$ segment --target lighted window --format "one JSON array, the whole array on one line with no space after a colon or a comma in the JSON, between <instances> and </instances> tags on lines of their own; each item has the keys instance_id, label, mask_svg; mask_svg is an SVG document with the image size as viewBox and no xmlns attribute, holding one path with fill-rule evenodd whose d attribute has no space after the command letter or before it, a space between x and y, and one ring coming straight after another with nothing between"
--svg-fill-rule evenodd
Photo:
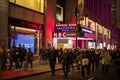
<instances>
[{"instance_id":1,"label":"lighted window","mask_svg":"<svg viewBox=\"0 0 120 80\"><path fill-rule=\"evenodd\" d=\"M91 26L91 30L95 31L95 22L92 22Z\"/></svg>"},{"instance_id":2,"label":"lighted window","mask_svg":"<svg viewBox=\"0 0 120 80\"><path fill-rule=\"evenodd\" d=\"M99 33L102 33L102 26L100 24L99 29Z\"/></svg>"},{"instance_id":3,"label":"lighted window","mask_svg":"<svg viewBox=\"0 0 120 80\"><path fill-rule=\"evenodd\" d=\"M56 8L57 6L56 13L56 19L59 21L63 21L63 8L61 6L57 5Z\"/></svg>"},{"instance_id":4,"label":"lighted window","mask_svg":"<svg viewBox=\"0 0 120 80\"><path fill-rule=\"evenodd\" d=\"M106 28L104 28L104 35L106 35Z\"/></svg>"},{"instance_id":5,"label":"lighted window","mask_svg":"<svg viewBox=\"0 0 120 80\"><path fill-rule=\"evenodd\" d=\"M9 0L9 2L11 2L24 7L34 10L39 12L44 13L44 0Z\"/></svg>"},{"instance_id":6,"label":"lighted window","mask_svg":"<svg viewBox=\"0 0 120 80\"><path fill-rule=\"evenodd\" d=\"M10 0L8 1L14 3L16 1L14 0Z\"/></svg>"},{"instance_id":7,"label":"lighted window","mask_svg":"<svg viewBox=\"0 0 120 80\"><path fill-rule=\"evenodd\" d=\"M110 30L107 30L106 35L109 40L111 38L110 33L111 35Z\"/></svg>"},{"instance_id":8,"label":"lighted window","mask_svg":"<svg viewBox=\"0 0 120 80\"><path fill-rule=\"evenodd\" d=\"M109 37L107 38L111 39L111 31L109 29Z\"/></svg>"},{"instance_id":9,"label":"lighted window","mask_svg":"<svg viewBox=\"0 0 120 80\"><path fill-rule=\"evenodd\" d=\"M85 24L87 25L85 22L85 16L83 20L80 20L80 24L84 26L81 27L86 27Z\"/></svg>"},{"instance_id":10,"label":"lighted window","mask_svg":"<svg viewBox=\"0 0 120 80\"><path fill-rule=\"evenodd\" d=\"M95 22L89 19L88 20L88 25L89 29L93 30L94 32L95 30Z\"/></svg>"}]
</instances>

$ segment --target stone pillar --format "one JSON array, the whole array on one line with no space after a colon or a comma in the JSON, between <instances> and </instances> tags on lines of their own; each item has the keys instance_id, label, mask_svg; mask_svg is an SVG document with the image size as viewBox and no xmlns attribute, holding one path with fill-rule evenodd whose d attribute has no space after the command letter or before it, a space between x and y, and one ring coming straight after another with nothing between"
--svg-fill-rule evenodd
<instances>
[{"instance_id":1,"label":"stone pillar","mask_svg":"<svg viewBox=\"0 0 120 80\"><path fill-rule=\"evenodd\" d=\"M8 0L0 0L0 44L6 46L4 47L8 47Z\"/></svg>"}]
</instances>

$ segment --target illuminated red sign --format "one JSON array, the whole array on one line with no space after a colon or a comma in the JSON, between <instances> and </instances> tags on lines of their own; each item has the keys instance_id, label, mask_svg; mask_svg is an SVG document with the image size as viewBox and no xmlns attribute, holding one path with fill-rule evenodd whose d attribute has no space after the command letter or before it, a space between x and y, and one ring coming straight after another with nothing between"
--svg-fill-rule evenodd
<instances>
[{"instance_id":1,"label":"illuminated red sign","mask_svg":"<svg viewBox=\"0 0 120 80\"><path fill-rule=\"evenodd\" d=\"M89 38L95 38L95 35L86 33L84 33L84 37Z\"/></svg>"},{"instance_id":2,"label":"illuminated red sign","mask_svg":"<svg viewBox=\"0 0 120 80\"><path fill-rule=\"evenodd\" d=\"M75 37L76 35L76 33L74 32L54 32L53 35L53 37Z\"/></svg>"},{"instance_id":3,"label":"illuminated red sign","mask_svg":"<svg viewBox=\"0 0 120 80\"><path fill-rule=\"evenodd\" d=\"M53 35L53 37L66 37L66 32L54 32Z\"/></svg>"}]
</instances>

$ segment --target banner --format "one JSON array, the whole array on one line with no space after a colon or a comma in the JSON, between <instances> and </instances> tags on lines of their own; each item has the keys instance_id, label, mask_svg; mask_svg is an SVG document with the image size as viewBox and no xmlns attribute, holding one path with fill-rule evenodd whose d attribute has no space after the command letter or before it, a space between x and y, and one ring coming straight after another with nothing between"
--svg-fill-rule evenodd
<instances>
[{"instance_id":1,"label":"banner","mask_svg":"<svg viewBox=\"0 0 120 80\"><path fill-rule=\"evenodd\" d=\"M78 14L79 20L83 20L84 18L84 0L78 0Z\"/></svg>"}]
</instances>

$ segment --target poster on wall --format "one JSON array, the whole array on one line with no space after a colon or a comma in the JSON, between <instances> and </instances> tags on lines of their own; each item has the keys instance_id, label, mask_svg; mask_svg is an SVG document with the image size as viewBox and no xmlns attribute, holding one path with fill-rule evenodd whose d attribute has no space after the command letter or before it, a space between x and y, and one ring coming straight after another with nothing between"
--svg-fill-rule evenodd
<instances>
[{"instance_id":1,"label":"poster on wall","mask_svg":"<svg viewBox=\"0 0 120 80\"><path fill-rule=\"evenodd\" d=\"M34 36L30 35L17 34L17 38L15 40L15 44L17 48L19 45L19 44L24 45L25 45L25 47L28 51L28 48L32 48L31 49L34 54ZM15 39L11 39L10 45L12 48L13 40Z\"/></svg>"}]
</instances>

